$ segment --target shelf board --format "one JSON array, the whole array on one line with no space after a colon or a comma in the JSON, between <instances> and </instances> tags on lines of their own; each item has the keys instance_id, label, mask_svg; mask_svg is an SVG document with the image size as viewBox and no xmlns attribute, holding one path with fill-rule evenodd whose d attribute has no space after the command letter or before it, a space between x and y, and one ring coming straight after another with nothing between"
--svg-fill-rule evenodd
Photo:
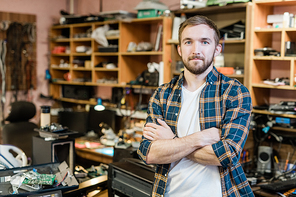
<instances>
[{"instance_id":1,"label":"shelf board","mask_svg":"<svg viewBox=\"0 0 296 197\"><path fill-rule=\"evenodd\" d=\"M122 22L131 23L136 23L147 24L151 24L158 23L158 22L163 20L165 18L163 17L153 17L149 18L137 18L130 20L125 20L127 21L123 20Z\"/></svg>"},{"instance_id":2,"label":"shelf board","mask_svg":"<svg viewBox=\"0 0 296 197\"><path fill-rule=\"evenodd\" d=\"M244 75L243 74L237 75L239 74L234 74L230 75L224 75L231 78L244 78Z\"/></svg>"},{"instance_id":3,"label":"shelf board","mask_svg":"<svg viewBox=\"0 0 296 197\"><path fill-rule=\"evenodd\" d=\"M291 118L296 118L296 115L288 114L283 114L273 113L266 110L262 110L254 109L252 111L253 113L264 114L268 115L277 116Z\"/></svg>"},{"instance_id":4,"label":"shelf board","mask_svg":"<svg viewBox=\"0 0 296 197\"><path fill-rule=\"evenodd\" d=\"M220 40L219 42L221 45L224 41L225 44L234 44L245 43L245 39L239 39L241 40L237 39L231 39L227 40Z\"/></svg>"},{"instance_id":5,"label":"shelf board","mask_svg":"<svg viewBox=\"0 0 296 197\"><path fill-rule=\"evenodd\" d=\"M291 90L296 90L296 88L295 88L291 86L286 85L282 86L277 86L269 85L261 83L257 83L256 85L256 83L252 83L252 87L261 88L276 89Z\"/></svg>"},{"instance_id":6,"label":"shelf board","mask_svg":"<svg viewBox=\"0 0 296 197\"><path fill-rule=\"evenodd\" d=\"M71 38L71 41L78 42L87 41L91 41L94 39L92 38L87 37L85 38Z\"/></svg>"},{"instance_id":7,"label":"shelf board","mask_svg":"<svg viewBox=\"0 0 296 197\"><path fill-rule=\"evenodd\" d=\"M277 5L281 6L296 5L296 2L292 0L257 0L253 1L253 3L265 5L275 6Z\"/></svg>"},{"instance_id":8,"label":"shelf board","mask_svg":"<svg viewBox=\"0 0 296 197\"><path fill-rule=\"evenodd\" d=\"M257 33L268 33L268 32L272 33L275 32L273 33L280 32L281 32L285 29L281 28L255 28L254 32Z\"/></svg>"},{"instance_id":9,"label":"shelf board","mask_svg":"<svg viewBox=\"0 0 296 197\"><path fill-rule=\"evenodd\" d=\"M70 56L70 54L62 53L56 54L58 53L51 53L52 56Z\"/></svg>"},{"instance_id":10,"label":"shelf board","mask_svg":"<svg viewBox=\"0 0 296 197\"><path fill-rule=\"evenodd\" d=\"M52 38L52 40L50 41L55 42L70 42L70 39L68 38L57 38L59 39Z\"/></svg>"},{"instance_id":11,"label":"shelf board","mask_svg":"<svg viewBox=\"0 0 296 197\"><path fill-rule=\"evenodd\" d=\"M118 56L119 53L117 52L94 52L93 54L96 56Z\"/></svg>"},{"instance_id":12,"label":"shelf board","mask_svg":"<svg viewBox=\"0 0 296 197\"><path fill-rule=\"evenodd\" d=\"M110 69L106 68L94 68L95 71L105 71L110 72L119 71L119 68Z\"/></svg>"},{"instance_id":13,"label":"shelf board","mask_svg":"<svg viewBox=\"0 0 296 197\"><path fill-rule=\"evenodd\" d=\"M52 66L49 68L56 70L68 70L69 72L70 68L71 67L62 67Z\"/></svg>"},{"instance_id":14,"label":"shelf board","mask_svg":"<svg viewBox=\"0 0 296 197\"><path fill-rule=\"evenodd\" d=\"M85 85L86 82L80 82L66 81L58 80L60 81L53 82L53 84L70 85Z\"/></svg>"},{"instance_id":15,"label":"shelf board","mask_svg":"<svg viewBox=\"0 0 296 197\"><path fill-rule=\"evenodd\" d=\"M289 32L293 32L295 31L296 33L296 28L255 28L254 32L257 33L270 33L268 32L272 33L275 32L273 33L282 32L286 32L284 31ZM296 6L296 1L295 4Z\"/></svg>"},{"instance_id":16,"label":"shelf board","mask_svg":"<svg viewBox=\"0 0 296 197\"><path fill-rule=\"evenodd\" d=\"M256 60L281 60L290 61L296 59L293 57L284 57L270 56L254 56L253 59Z\"/></svg>"},{"instance_id":17,"label":"shelf board","mask_svg":"<svg viewBox=\"0 0 296 197\"><path fill-rule=\"evenodd\" d=\"M68 24L64 24L66 25L55 25L50 28L52 29L63 29L72 27Z\"/></svg>"},{"instance_id":18,"label":"shelf board","mask_svg":"<svg viewBox=\"0 0 296 197\"><path fill-rule=\"evenodd\" d=\"M79 104L83 104L96 105L97 103L96 101L84 100L80 100L68 98L58 98L57 100L63 101L66 102L74 103Z\"/></svg>"},{"instance_id":19,"label":"shelf board","mask_svg":"<svg viewBox=\"0 0 296 197\"><path fill-rule=\"evenodd\" d=\"M51 83L55 84L68 85L73 84L71 82L67 81L57 80L59 81L54 81Z\"/></svg>"},{"instance_id":20,"label":"shelf board","mask_svg":"<svg viewBox=\"0 0 296 197\"><path fill-rule=\"evenodd\" d=\"M125 87L123 85L111 83L102 83L88 82L84 82L84 85L91 86L100 86L115 87Z\"/></svg>"},{"instance_id":21,"label":"shelf board","mask_svg":"<svg viewBox=\"0 0 296 197\"><path fill-rule=\"evenodd\" d=\"M294 132L295 134L296 130L296 129L281 127L271 127L272 130L278 130L288 132ZM293 117L296 118L296 116Z\"/></svg>"},{"instance_id":22,"label":"shelf board","mask_svg":"<svg viewBox=\"0 0 296 197\"><path fill-rule=\"evenodd\" d=\"M119 39L119 36L107 36L106 39L109 40L115 40Z\"/></svg>"},{"instance_id":23,"label":"shelf board","mask_svg":"<svg viewBox=\"0 0 296 197\"><path fill-rule=\"evenodd\" d=\"M186 9L179 10L175 11L172 11L176 14L180 14L182 13L189 14L195 14L193 15L200 14L205 14L222 13L226 13L233 12L242 11L246 10L246 7L248 3L237 3L233 4L229 4L225 6L209 6L200 8Z\"/></svg>"},{"instance_id":24,"label":"shelf board","mask_svg":"<svg viewBox=\"0 0 296 197\"><path fill-rule=\"evenodd\" d=\"M161 55L164 53L161 51L145 51L143 52L123 52L119 54L129 56L142 55Z\"/></svg>"},{"instance_id":25,"label":"shelf board","mask_svg":"<svg viewBox=\"0 0 296 197\"><path fill-rule=\"evenodd\" d=\"M92 68L78 67L73 67L72 70L83 71L92 71Z\"/></svg>"},{"instance_id":26,"label":"shelf board","mask_svg":"<svg viewBox=\"0 0 296 197\"><path fill-rule=\"evenodd\" d=\"M72 53L72 56L91 56L91 54L83 53Z\"/></svg>"},{"instance_id":27,"label":"shelf board","mask_svg":"<svg viewBox=\"0 0 296 197\"><path fill-rule=\"evenodd\" d=\"M91 28L92 26L92 22L91 21L89 22L80 23L70 24L71 27L79 27L77 28L83 27L87 27Z\"/></svg>"},{"instance_id":28,"label":"shelf board","mask_svg":"<svg viewBox=\"0 0 296 197\"><path fill-rule=\"evenodd\" d=\"M130 88L128 87L134 88L136 88L141 89L139 88L148 89L156 89L159 87L153 86L148 86L134 85L125 85L124 87Z\"/></svg>"}]
</instances>

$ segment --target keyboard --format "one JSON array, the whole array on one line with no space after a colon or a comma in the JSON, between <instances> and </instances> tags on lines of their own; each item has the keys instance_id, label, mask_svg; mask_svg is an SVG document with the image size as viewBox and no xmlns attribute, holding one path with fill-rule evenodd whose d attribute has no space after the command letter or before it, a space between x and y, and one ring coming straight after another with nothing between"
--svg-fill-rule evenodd
<instances>
[{"instance_id":1,"label":"keyboard","mask_svg":"<svg viewBox=\"0 0 296 197\"><path fill-rule=\"evenodd\" d=\"M260 185L260 188L266 190L270 191L275 192L285 191L291 189L296 188L296 179L293 179L285 181L280 181L266 184L264 185Z\"/></svg>"}]
</instances>

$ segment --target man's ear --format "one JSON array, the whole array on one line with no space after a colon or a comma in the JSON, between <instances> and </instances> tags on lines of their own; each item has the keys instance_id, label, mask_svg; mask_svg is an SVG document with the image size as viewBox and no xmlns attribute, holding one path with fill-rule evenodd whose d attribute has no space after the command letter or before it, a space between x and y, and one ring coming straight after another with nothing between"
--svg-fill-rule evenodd
<instances>
[{"instance_id":1,"label":"man's ear","mask_svg":"<svg viewBox=\"0 0 296 197\"><path fill-rule=\"evenodd\" d=\"M222 49L222 45L220 44L218 44L215 49L215 54L214 55L215 57L219 55L221 53Z\"/></svg>"},{"instance_id":2,"label":"man's ear","mask_svg":"<svg viewBox=\"0 0 296 197\"><path fill-rule=\"evenodd\" d=\"M181 49L180 45L177 46L178 54L182 57L181 53Z\"/></svg>"}]
</instances>

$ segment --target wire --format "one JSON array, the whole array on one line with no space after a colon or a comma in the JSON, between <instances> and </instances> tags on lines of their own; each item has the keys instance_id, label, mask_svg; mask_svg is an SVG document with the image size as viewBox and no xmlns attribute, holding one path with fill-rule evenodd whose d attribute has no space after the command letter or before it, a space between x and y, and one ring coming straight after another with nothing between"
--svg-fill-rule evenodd
<instances>
[{"instance_id":1,"label":"wire","mask_svg":"<svg viewBox=\"0 0 296 197\"><path fill-rule=\"evenodd\" d=\"M56 185L56 187L60 185L66 178L69 173L69 171L67 171L67 172L64 176L61 182Z\"/></svg>"}]
</instances>

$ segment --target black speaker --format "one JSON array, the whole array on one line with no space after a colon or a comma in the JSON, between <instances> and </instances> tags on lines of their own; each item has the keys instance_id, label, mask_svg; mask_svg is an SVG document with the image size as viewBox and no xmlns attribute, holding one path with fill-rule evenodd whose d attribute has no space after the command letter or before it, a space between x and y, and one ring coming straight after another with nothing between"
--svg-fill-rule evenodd
<instances>
[{"instance_id":1,"label":"black speaker","mask_svg":"<svg viewBox=\"0 0 296 197\"><path fill-rule=\"evenodd\" d=\"M113 87L112 90L112 100L111 102L115 104L118 104L121 100L123 96L123 88L117 87Z\"/></svg>"},{"instance_id":2,"label":"black speaker","mask_svg":"<svg viewBox=\"0 0 296 197\"><path fill-rule=\"evenodd\" d=\"M79 86L67 85L63 85L62 88L62 94L64 98L70 98L82 100L89 100L91 98L92 92L92 88L88 86Z\"/></svg>"},{"instance_id":3,"label":"black speaker","mask_svg":"<svg viewBox=\"0 0 296 197\"><path fill-rule=\"evenodd\" d=\"M259 146L258 151L257 171L258 172L263 173L261 174L267 173L271 173L271 169L272 155L273 149L271 147L267 146Z\"/></svg>"}]
</instances>

